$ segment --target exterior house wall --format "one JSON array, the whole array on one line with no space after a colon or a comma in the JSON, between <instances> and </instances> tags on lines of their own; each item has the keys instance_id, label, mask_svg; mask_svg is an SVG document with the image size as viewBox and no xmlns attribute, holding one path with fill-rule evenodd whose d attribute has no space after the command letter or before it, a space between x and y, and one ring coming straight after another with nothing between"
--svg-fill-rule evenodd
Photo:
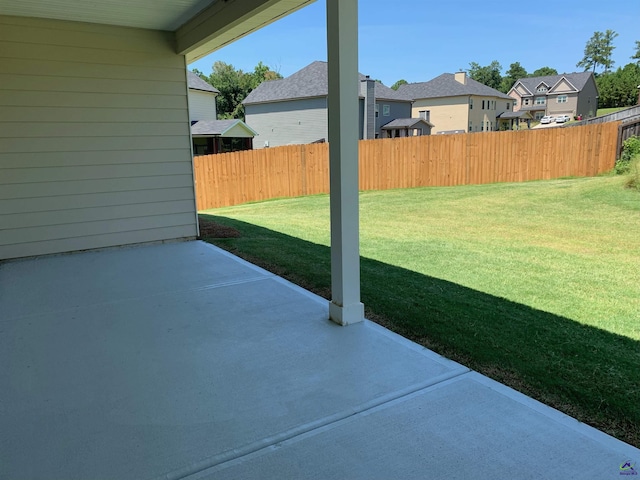
<instances>
[{"instance_id":1,"label":"exterior house wall","mask_svg":"<svg viewBox=\"0 0 640 480\"><path fill-rule=\"evenodd\" d=\"M0 16L0 247L0 258L10 258L192 237L197 234L194 187L187 104L186 67L184 57L175 54L172 34L163 32L31 18Z\"/></svg>"},{"instance_id":2,"label":"exterior house wall","mask_svg":"<svg viewBox=\"0 0 640 480\"><path fill-rule=\"evenodd\" d=\"M577 115L582 115L583 118L589 118L597 115L598 101L598 93L596 83L592 76L586 83L580 93L577 103Z\"/></svg>"},{"instance_id":3,"label":"exterior house wall","mask_svg":"<svg viewBox=\"0 0 640 480\"><path fill-rule=\"evenodd\" d=\"M445 97L426 99L416 99L412 108L412 118L419 118L421 110L428 110L430 114L429 120L434 126L432 130L432 135L442 131L459 130L467 131L469 126L469 95L455 97Z\"/></svg>"},{"instance_id":4,"label":"exterior house wall","mask_svg":"<svg viewBox=\"0 0 640 480\"><path fill-rule=\"evenodd\" d=\"M571 93L562 93L549 95L547 99L547 115L555 116L565 114L572 117L577 115L578 93L573 92ZM563 103L559 103L558 100L560 96L567 96L567 101Z\"/></svg>"},{"instance_id":5,"label":"exterior house wall","mask_svg":"<svg viewBox=\"0 0 640 480\"><path fill-rule=\"evenodd\" d=\"M522 97L517 91L513 90L511 91L507 94L513 98L515 102L514 108L513 106L513 111L517 112L518 111L522 108Z\"/></svg>"},{"instance_id":6,"label":"exterior house wall","mask_svg":"<svg viewBox=\"0 0 640 480\"><path fill-rule=\"evenodd\" d=\"M189 121L217 120L216 101L216 94L192 89L190 89L188 94L189 116Z\"/></svg>"},{"instance_id":7,"label":"exterior house wall","mask_svg":"<svg viewBox=\"0 0 640 480\"><path fill-rule=\"evenodd\" d=\"M273 147L291 144L305 144L328 138L328 121L327 100L325 96L305 99L245 105L245 123L259 134L254 139L254 148L258 149L266 146Z\"/></svg>"},{"instance_id":8,"label":"exterior house wall","mask_svg":"<svg viewBox=\"0 0 640 480\"><path fill-rule=\"evenodd\" d=\"M473 109L469 109L469 120L473 128L472 132L483 131L494 131L498 129L497 122L497 116L507 111L511 111L511 101L498 97L478 96L474 95L470 97L473 99Z\"/></svg>"},{"instance_id":9,"label":"exterior house wall","mask_svg":"<svg viewBox=\"0 0 640 480\"><path fill-rule=\"evenodd\" d=\"M375 130L376 138L383 136L381 133L381 127L394 120L400 118L412 118L412 107L410 102L400 102L381 99L376 99L376 104L378 104L378 115L375 120ZM389 105L389 116L384 115L385 105Z\"/></svg>"}]
</instances>

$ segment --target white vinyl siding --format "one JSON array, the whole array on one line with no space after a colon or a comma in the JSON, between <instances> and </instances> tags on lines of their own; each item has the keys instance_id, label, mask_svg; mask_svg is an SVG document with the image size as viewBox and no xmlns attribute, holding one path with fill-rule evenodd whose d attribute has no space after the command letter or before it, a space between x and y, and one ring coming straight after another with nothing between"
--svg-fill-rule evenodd
<instances>
[{"instance_id":1,"label":"white vinyl siding","mask_svg":"<svg viewBox=\"0 0 640 480\"><path fill-rule=\"evenodd\" d=\"M191 121L217 120L216 105L216 94L190 89L188 94L189 110L189 116Z\"/></svg>"},{"instance_id":2,"label":"white vinyl siding","mask_svg":"<svg viewBox=\"0 0 640 480\"><path fill-rule=\"evenodd\" d=\"M328 122L326 97L248 105L245 106L245 123L258 134L254 139L254 148L265 148L265 141L271 147L293 144L302 144L311 143L328 137Z\"/></svg>"},{"instance_id":3,"label":"white vinyl siding","mask_svg":"<svg viewBox=\"0 0 640 480\"><path fill-rule=\"evenodd\" d=\"M137 243L194 237L197 233L187 102L186 71L184 57L174 54L171 33L41 19L0 16L0 259L64 252Z\"/></svg>"}]
</instances>

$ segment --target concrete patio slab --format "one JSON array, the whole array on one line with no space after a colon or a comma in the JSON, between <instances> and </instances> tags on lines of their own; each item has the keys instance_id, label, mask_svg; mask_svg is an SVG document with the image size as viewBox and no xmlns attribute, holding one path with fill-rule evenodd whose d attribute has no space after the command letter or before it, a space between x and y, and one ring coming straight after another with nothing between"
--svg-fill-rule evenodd
<instances>
[{"instance_id":1,"label":"concrete patio slab","mask_svg":"<svg viewBox=\"0 0 640 480\"><path fill-rule=\"evenodd\" d=\"M640 451L433 353L370 322L342 328L328 321L327 301L203 242L186 242L37 258L0 264L0 470L0 478L50 479L243 478L502 478L514 475L519 478L620 478L619 466L626 461L640 462Z\"/></svg>"}]
</instances>

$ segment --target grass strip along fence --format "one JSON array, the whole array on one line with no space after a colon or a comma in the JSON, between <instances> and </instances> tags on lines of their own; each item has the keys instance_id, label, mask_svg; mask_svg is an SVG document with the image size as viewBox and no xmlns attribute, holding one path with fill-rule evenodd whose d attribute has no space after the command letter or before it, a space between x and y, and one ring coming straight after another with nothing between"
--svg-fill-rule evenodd
<instances>
[{"instance_id":1,"label":"grass strip along fence","mask_svg":"<svg viewBox=\"0 0 640 480\"><path fill-rule=\"evenodd\" d=\"M361 141L359 145L360 191L428 186L446 186L528 181L569 177L594 176L611 170L615 163L619 121L571 128L554 128L517 131L443 135ZM194 157L197 206L200 210L284 197L295 197L329 192L328 144L309 144Z\"/></svg>"}]
</instances>

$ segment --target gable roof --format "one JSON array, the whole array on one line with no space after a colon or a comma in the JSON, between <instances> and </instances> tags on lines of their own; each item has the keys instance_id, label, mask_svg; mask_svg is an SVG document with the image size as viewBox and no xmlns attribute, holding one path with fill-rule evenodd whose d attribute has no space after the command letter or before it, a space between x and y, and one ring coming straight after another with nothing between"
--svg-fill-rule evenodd
<instances>
[{"instance_id":1,"label":"gable roof","mask_svg":"<svg viewBox=\"0 0 640 480\"><path fill-rule=\"evenodd\" d=\"M421 124L425 125L429 127L434 127L433 124L421 118L398 118L400 119L395 119L381 127L382 130L386 130L402 128L415 128L416 125Z\"/></svg>"},{"instance_id":2,"label":"gable roof","mask_svg":"<svg viewBox=\"0 0 640 480\"><path fill-rule=\"evenodd\" d=\"M228 120L212 120L194 121L191 126L191 134L194 136L223 136L231 129L238 125L254 136L258 134L242 121L238 119L230 119Z\"/></svg>"},{"instance_id":3,"label":"gable roof","mask_svg":"<svg viewBox=\"0 0 640 480\"><path fill-rule=\"evenodd\" d=\"M284 79L263 82L247 96L242 103L246 105L248 104L265 103L307 98L324 97L328 96L328 79L327 62L316 61ZM376 81L375 86L375 95L376 99L411 102L411 98L387 87ZM360 81L365 79L365 75L359 74Z\"/></svg>"},{"instance_id":4,"label":"gable roof","mask_svg":"<svg viewBox=\"0 0 640 480\"><path fill-rule=\"evenodd\" d=\"M203 91L215 93L220 93L219 90L200 78L200 77L191 71L187 71L187 78L188 88L190 89Z\"/></svg>"},{"instance_id":5,"label":"gable roof","mask_svg":"<svg viewBox=\"0 0 640 480\"><path fill-rule=\"evenodd\" d=\"M567 73L547 76L522 78L516 81L516 82L510 91L513 90L518 83L522 84L527 90L533 94L536 92L538 86L542 83L546 84L551 89L564 78L579 91L581 91L589 80L593 75L593 72L578 72L576 73Z\"/></svg>"},{"instance_id":6,"label":"gable roof","mask_svg":"<svg viewBox=\"0 0 640 480\"><path fill-rule=\"evenodd\" d=\"M455 75L450 73L445 73L427 82L423 82L406 84L401 86L398 91L415 99L424 99L444 97L462 96L467 95L488 96L502 98L511 100L511 97L497 90L487 86L466 76L466 84L462 84L455 79Z\"/></svg>"}]
</instances>

